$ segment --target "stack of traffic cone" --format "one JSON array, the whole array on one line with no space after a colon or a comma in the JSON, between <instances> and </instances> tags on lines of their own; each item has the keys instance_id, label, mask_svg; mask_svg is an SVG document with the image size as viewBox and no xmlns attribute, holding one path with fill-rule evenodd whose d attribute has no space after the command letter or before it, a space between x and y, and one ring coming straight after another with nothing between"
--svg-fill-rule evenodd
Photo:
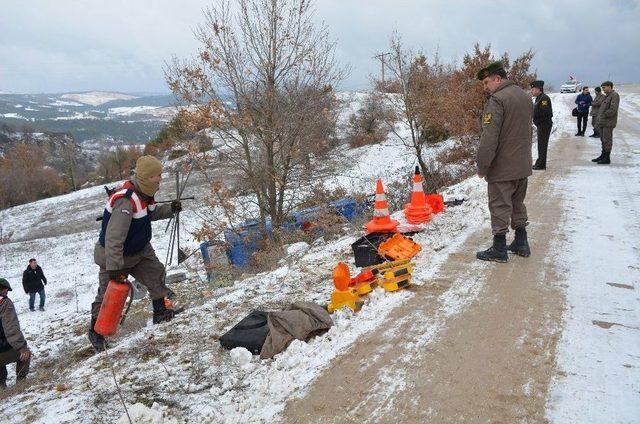
<instances>
[{"instance_id":1,"label":"stack of traffic cone","mask_svg":"<svg viewBox=\"0 0 640 424\"><path fill-rule=\"evenodd\" d=\"M365 224L367 234L377 232L397 232L398 221L391 219L389 212L388 204L381 179L377 179L374 209L374 215L372 220Z\"/></svg>"},{"instance_id":2,"label":"stack of traffic cone","mask_svg":"<svg viewBox=\"0 0 640 424\"><path fill-rule=\"evenodd\" d=\"M427 203L425 193L424 193L422 184L423 180L418 166L416 166L413 181L413 187L411 195L411 202L405 206L404 213L408 222L412 224L420 224L429 222L433 212L432 207Z\"/></svg>"}]
</instances>

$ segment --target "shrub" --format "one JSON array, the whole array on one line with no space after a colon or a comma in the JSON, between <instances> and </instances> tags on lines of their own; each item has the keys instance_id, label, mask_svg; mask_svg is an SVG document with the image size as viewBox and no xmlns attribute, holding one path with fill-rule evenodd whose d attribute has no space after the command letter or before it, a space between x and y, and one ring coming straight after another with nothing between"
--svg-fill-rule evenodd
<instances>
[{"instance_id":1,"label":"shrub","mask_svg":"<svg viewBox=\"0 0 640 424\"><path fill-rule=\"evenodd\" d=\"M386 106L378 95L372 94L367 97L362 106L357 113L350 115L347 133L350 147L355 148L367 145L379 143L385 140L389 132L389 127L387 123L389 120L391 112Z\"/></svg>"}]
</instances>

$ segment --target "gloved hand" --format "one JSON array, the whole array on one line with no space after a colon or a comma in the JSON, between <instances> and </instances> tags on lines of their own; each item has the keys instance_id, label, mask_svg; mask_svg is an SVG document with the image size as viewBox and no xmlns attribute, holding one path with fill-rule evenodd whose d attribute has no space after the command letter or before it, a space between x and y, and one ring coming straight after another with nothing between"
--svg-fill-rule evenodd
<instances>
[{"instance_id":1,"label":"gloved hand","mask_svg":"<svg viewBox=\"0 0 640 424\"><path fill-rule=\"evenodd\" d=\"M26 346L19 350L19 358L21 362L27 361L29 358L31 354L29 349Z\"/></svg>"},{"instance_id":2,"label":"gloved hand","mask_svg":"<svg viewBox=\"0 0 640 424\"><path fill-rule=\"evenodd\" d=\"M177 213L183 210L182 209L181 201L177 200L173 200L171 203L171 210L173 213Z\"/></svg>"},{"instance_id":3,"label":"gloved hand","mask_svg":"<svg viewBox=\"0 0 640 424\"><path fill-rule=\"evenodd\" d=\"M128 276L129 275L125 272L120 270L117 270L113 271L109 271L109 280L113 280L119 282L124 282Z\"/></svg>"}]
</instances>

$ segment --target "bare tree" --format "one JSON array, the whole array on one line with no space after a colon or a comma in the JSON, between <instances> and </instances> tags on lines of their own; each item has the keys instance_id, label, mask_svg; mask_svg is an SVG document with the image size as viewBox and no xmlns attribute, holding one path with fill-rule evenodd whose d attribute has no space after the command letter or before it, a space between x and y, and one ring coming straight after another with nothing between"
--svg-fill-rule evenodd
<instances>
[{"instance_id":1,"label":"bare tree","mask_svg":"<svg viewBox=\"0 0 640 424\"><path fill-rule=\"evenodd\" d=\"M417 160L423 175L427 175L429 169L424 157L422 129L420 125L418 105L416 103L416 97L413 95L411 87L411 77L412 65L414 58L414 53L405 47L398 32L394 30L390 42L390 54L387 62L387 66L392 75L392 79L397 82L399 101L396 108L400 110L399 119L409 128L409 138L399 132L395 124L395 120L389 121L389 126L391 130L407 147L412 148L415 152Z\"/></svg>"},{"instance_id":2,"label":"bare tree","mask_svg":"<svg viewBox=\"0 0 640 424\"><path fill-rule=\"evenodd\" d=\"M309 166L314 158L326 151L335 124L332 111L334 103L333 86L344 77L346 71L336 68L334 56L335 45L329 41L327 27L315 25L311 1L305 0L225 0L205 11L205 23L196 30L196 37L202 45L196 58L186 61L173 60L166 70L166 78L171 89L186 105L179 115L196 128L210 127L217 147L224 155L224 165L236 171L251 189L263 225L269 216L275 228L279 226L290 209L295 206L297 188L314 179Z\"/></svg>"}]
</instances>

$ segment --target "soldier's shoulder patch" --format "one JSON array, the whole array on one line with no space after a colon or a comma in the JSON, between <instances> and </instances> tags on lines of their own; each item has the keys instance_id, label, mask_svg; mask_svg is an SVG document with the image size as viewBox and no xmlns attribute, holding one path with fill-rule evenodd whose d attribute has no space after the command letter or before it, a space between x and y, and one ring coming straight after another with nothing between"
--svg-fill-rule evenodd
<instances>
[{"instance_id":1,"label":"soldier's shoulder patch","mask_svg":"<svg viewBox=\"0 0 640 424\"><path fill-rule=\"evenodd\" d=\"M487 125L492 123L492 113L484 113L483 118L483 124Z\"/></svg>"},{"instance_id":2,"label":"soldier's shoulder patch","mask_svg":"<svg viewBox=\"0 0 640 424\"><path fill-rule=\"evenodd\" d=\"M540 106L546 106L548 105L548 101L546 100L541 100L540 104L542 105Z\"/></svg>"}]
</instances>

